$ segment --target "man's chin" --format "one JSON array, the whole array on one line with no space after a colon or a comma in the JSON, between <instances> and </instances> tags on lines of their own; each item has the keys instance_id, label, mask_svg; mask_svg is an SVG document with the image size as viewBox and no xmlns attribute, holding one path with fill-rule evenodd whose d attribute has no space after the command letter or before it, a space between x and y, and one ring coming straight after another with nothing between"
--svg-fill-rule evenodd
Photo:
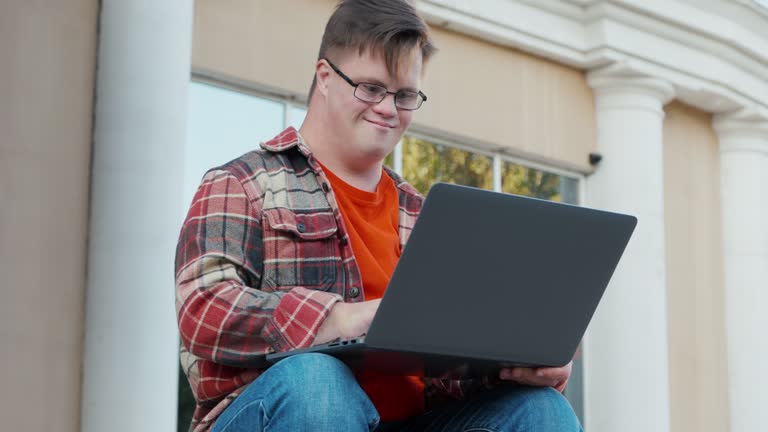
<instances>
[{"instance_id":1,"label":"man's chin","mask_svg":"<svg viewBox=\"0 0 768 432\"><path fill-rule=\"evenodd\" d=\"M401 136L390 135L385 138L380 136L365 134L361 134L358 147L365 153L370 156L374 155L381 156L382 159L388 155L395 147L400 140Z\"/></svg>"},{"instance_id":2,"label":"man's chin","mask_svg":"<svg viewBox=\"0 0 768 432\"><path fill-rule=\"evenodd\" d=\"M370 146L361 147L361 157L370 162L381 162L391 153L395 146L368 145Z\"/></svg>"}]
</instances>

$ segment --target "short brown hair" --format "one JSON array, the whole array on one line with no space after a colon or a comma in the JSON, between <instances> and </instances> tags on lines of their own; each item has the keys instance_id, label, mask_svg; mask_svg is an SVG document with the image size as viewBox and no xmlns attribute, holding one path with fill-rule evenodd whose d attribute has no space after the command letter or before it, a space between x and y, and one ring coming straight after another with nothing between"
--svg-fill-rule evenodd
<instances>
[{"instance_id":1,"label":"short brown hair","mask_svg":"<svg viewBox=\"0 0 768 432\"><path fill-rule=\"evenodd\" d=\"M347 50L354 49L361 55L369 49L383 54L389 74L397 75L401 59L415 47L419 46L424 63L428 60L436 50L429 33L427 24L408 0L341 0L326 25L317 59L334 57ZM309 94L310 100L316 86L316 76L314 77Z\"/></svg>"}]
</instances>

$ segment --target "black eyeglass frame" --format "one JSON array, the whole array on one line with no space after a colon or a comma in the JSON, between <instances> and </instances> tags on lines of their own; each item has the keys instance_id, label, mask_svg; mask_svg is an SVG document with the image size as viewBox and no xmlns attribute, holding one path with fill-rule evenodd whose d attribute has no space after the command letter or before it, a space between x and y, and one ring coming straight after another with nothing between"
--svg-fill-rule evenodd
<instances>
[{"instance_id":1,"label":"black eyeglass frame","mask_svg":"<svg viewBox=\"0 0 768 432\"><path fill-rule=\"evenodd\" d=\"M354 95L358 99L366 103L377 104L384 100L388 94L393 94L396 108L400 110L410 111L414 111L419 109L423 103L427 101L427 97L422 91L401 90L394 92L389 91L383 86L379 84L366 82L355 82L345 74L334 64L326 58L323 58L336 73L350 85L355 88ZM366 100L359 97L356 93L358 86L362 84L382 88L384 91L381 98L377 101ZM420 102L415 108L406 108L398 106L398 94L402 94L405 93L410 93L418 95Z\"/></svg>"}]
</instances>

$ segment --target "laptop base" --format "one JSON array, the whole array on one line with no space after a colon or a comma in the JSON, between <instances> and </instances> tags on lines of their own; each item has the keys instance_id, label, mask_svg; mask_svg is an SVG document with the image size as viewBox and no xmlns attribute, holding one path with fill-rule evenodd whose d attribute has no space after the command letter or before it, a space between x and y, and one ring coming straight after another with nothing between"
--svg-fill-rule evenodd
<instances>
[{"instance_id":1,"label":"laptop base","mask_svg":"<svg viewBox=\"0 0 768 432\"><path fill-rule=\"evenodd\" d=\"M330 355L339 359L349 366L353 371L373 371L387 375L399 375L457 379L477 378L492 375L497 375L500 369L506 367L535 367L539 365L513 363L505 361L487 360L474 358L383 349L369 347L363 340L344 344L340 342L329 345L323 345L267 355L267 361L272 364L295 355L310 353L320 353Z\"/></svg>"}]
</instances>

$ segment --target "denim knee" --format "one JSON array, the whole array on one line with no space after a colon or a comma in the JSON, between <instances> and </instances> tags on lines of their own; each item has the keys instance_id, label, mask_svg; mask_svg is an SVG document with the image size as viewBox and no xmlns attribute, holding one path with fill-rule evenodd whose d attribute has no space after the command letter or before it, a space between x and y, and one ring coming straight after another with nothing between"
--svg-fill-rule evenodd
<instances>
[{"instance_id":1,"label":"denim knee","mask_svg":"<svg viewBox=\"0 0 768 432\"><path fill-rule=\"evenodd\" d=\"M370 400L358 384L352 371L341 361L331 356L318 353L296 355L285 359L273 366L280 375L280 385L276 387L269 409L273 413L282 412L301 417L304 424L311 425L334 425L337 429L352 422L356 424L367 423L370 429L375 428L379 420L378 414ZM324 430L319 426L316 430Z\"/></svg>"},{"instance_id":2,"label":"denim knee","mask_svg":"<svg viewBox=\"0 0 768 432\"><path fill-rule=\"evenodd\" d=\"M524 396L519 408L524 411L530 423L535 425L546 426L543 430L574 431L580 431L581 427L577 418L570 404L562 394L552 388L547 387L533 388L534 387L522 390Z\"/></svg>"},{"instance_id":3,"label":"denim knee","mask_svg":"<svg viewBox=\"0 0 768 432\"><path fill-rule=\"evenodd\" d=\"M272 367L274 373L279 371L284 391L299 395L320 392L330 399L339 397L347 399L351 397L360 396L356 390L360 389L352 372L343 362L329 355L318 353L310 353L291 356L281 361Z\"/></svg>"}]
</instances>

